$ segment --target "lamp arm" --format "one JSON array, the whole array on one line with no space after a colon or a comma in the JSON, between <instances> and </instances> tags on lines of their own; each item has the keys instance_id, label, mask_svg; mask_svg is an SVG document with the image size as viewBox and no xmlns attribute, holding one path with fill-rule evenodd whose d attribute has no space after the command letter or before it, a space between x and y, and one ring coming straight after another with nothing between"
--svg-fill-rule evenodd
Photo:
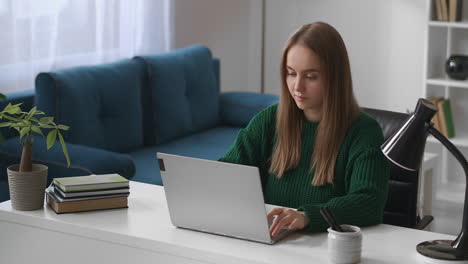
<instances>
[{"instance_id":1,"label":"lamp arm","mask_svg":"<svg viewBox=\"0 0 468 264\"><path fill-rule=\"evenodd\" d=\"M442 134L430 124L427 126L427 131L431 134L445 146L455 157L459 162L463 168L465 173L466 181L468 184L468 162L460 151ZM467 232L468 222L467 224L468 218L468 198L467 185L465 188L465 195L463 216L462 229L460 233L456 239L451 244L453 248L468 250L468 236Z\"/></svg>"}]
</instances>

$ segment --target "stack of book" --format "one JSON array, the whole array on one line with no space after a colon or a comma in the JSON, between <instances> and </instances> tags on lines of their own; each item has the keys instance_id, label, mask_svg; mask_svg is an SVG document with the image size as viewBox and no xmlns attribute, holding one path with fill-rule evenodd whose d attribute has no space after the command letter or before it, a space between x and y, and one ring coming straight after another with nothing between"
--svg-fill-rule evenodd
<instances>
[{"instance_id":1,"label":"stack of book","mask_svg":"<svg viewBox=\"0 0 468 264\"><path fill-rule=\"evenodd\" d=\"M129 186L129 181L123 177L117 174L107 174L103 175L94 175L59 178L54 178L52 183L46 190L46 203L57 213L64 213L119 208L124 208L128 207Z\"/></svg>"},{"instance_id":2,"label":"stack of book","mask_svg":"<svg viewBox=\"0 0 468 264\"><path fill-rule=\"evenodd\" d=\"M435 19L441 21L446 21L455 22L460 21L462 20L462 16L463 0L432 0L435 1L434 9Z\"/></svg>"},{"instance_id":3,"label":"stack of book","mask_svg":"<svg viewBox=\"0 0 468 264\"><path fill-rule=\"evenodd\" d=\"M454 121L453 120L451 105L449 99L445 99L441 97L432 97L427 99L438 108L438 111L435 115L432 120L434 128L435 128L440 132L447 138L453 138L455 135Z\"/></svg>"}]
</instances>

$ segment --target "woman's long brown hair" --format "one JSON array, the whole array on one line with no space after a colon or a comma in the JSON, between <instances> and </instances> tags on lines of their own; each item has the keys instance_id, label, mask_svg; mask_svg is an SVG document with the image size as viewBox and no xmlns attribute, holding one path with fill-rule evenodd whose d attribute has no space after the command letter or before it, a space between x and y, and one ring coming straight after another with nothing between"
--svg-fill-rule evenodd
<instances>
[{"instance_id":1,"label":"woman's long brown hair","mask_svg":"<svg viewBox=\"0 0 468 264\"><path fill-rule=\"evenodd\" d=\"M287 67L287 53L293 45L302 45L313 51L320 59L323 88L323 95L322 114L315 137L314 150L311 159L311 173L315 168L315 174L311 184L317 186L333 183L336 159L348 129L359 114L360 109L353 93L349 59L344 42L338 32L331 25L321 22L303 25L298 31L293 34L287 42L283 52L280 68L282 86L279 106L277 114L277 142L272 157L270 172L282 177L287 170L295 168L299 164L301 151L301 133L304 114L302 110L298 108L288 89L286 82Z\"/></svg>"}]
</instances>

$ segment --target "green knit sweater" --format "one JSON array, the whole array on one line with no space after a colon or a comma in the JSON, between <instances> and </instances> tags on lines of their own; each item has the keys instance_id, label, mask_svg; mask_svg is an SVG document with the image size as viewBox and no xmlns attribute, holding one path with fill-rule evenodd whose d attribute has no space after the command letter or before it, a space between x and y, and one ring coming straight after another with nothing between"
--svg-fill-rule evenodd
<instances>
[{"instance_id":1,"label":"green knit sweater","mask_svg":"<svg viewBox=\"0 0 468 264\"><path fill-rule=\"evenodd\" d=\"M338 223L362 226L372 225L381 223L388 190L389 164L380 149L383 139L382 130L376 121L364 113L360 114L349 129L346 135L337 158L335 168L334 183L323 186L313 186L311 183L314 176L314 170L310 173L311 156L313 152L315 135L319 122L308 122L304 117L302 127L302 135L301 158L298 166L288 171L279 180L275 175L268 172L275 143L276 115L278 105L274 105L257 114L250 122L247 127L241 130L230 149L220 161L254 166L258 167L260 171L265 203L295 208L305 212L310 221L304 231L315 232L324 231L329 227L318 211L322 207L329 207L336 217Z\"/></svg>"}]
</instances>

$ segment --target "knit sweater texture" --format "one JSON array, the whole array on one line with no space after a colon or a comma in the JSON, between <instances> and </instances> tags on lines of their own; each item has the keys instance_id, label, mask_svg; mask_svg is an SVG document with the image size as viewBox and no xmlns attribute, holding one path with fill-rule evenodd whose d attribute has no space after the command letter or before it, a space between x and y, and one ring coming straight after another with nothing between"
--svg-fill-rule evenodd
<instances>
[{"instance_id":1,"label":"knit sweater texture","mask_svg":"<svg viewBox=\"0 0 468 264\"><path fill-rule=\"evenodd\" d=\"M315 186L311 184L315 170L310 171L311 161L311 156L314 150L315 136L319 122L309 122L304 118L302 122L302 132L301 157L298 166L289 170L280 178L269 172L273 150L276 142L276 114L278 105L273 105L257 114L250 122L246 128L240 130L234 143L225 155L220 161L259 167L265 203L294 208L305 212L309 220L309 225L303 230L310 232L324 232L329 226L318 211L322 207L328 207L334 214L338 223L365 226L378 224L382 222L383 212L387 196L390 166L380 149L383 139L382 130L377 122L362 111L348 130L337 157L333 184L329 184L322 186Z\"/></svg>"}]
</instances>

